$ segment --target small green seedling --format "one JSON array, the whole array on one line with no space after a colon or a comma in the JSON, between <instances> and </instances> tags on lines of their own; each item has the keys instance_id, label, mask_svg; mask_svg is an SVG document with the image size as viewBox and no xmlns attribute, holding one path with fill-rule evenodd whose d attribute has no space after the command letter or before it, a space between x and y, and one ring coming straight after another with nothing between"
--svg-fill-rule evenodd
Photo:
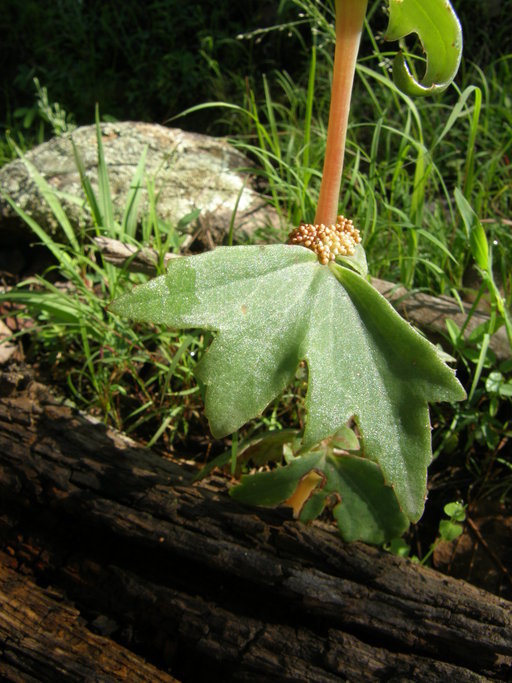
<instances>
[{"instance_id":1,"label":"small green seedling","mask_svg":"<svg viewBox=\"0 0 512 683\"><path fill-rule=\"evenodd\" d=\"M430 546L427 552L421 559L417 555L410 556L410 547L403 539L398 536L394 538L386 545L386 549L393 554L403 557L409 557L412 561L425 566L439 545L444 542L450 543L458 538L462 534L464 529L463 524L466 519L466 507L461 501L453 501L445 505L443 509L447 519L442 519L439 523L437 536Z\"/></svg>"},{"instance_id":2,"label":"small green seedling","mask_svg":"<svg viewBox=\"0 0 512 683\"><path fill-rule=\"evenodd\" d=\"M112 302L111 311L138 321L146 321L178 328L199 328L213 332L213 341L197 367L197 376L205 389L205 410L214 438L226 437L257 416L287 387L303 360L308 368L307 417L303 432L285 433L282 439L274 433L260 437L257 444L240 445L238 459L268 465L267 471L243 475L241 483L230 490L233 497L244 503L263 505L290 504L298 518L310 522L326 508L331 509L344 539L381 543L400 534L422 515L426 493L427 468L432 458L428 402L461 400L466 396L453 371L445 365L437 349L405 322L367 280L366 260L359 233L350 220L337 215L351 92L360 39L368 0L336 0L336 45L325 162L316 216L312 224L304 223L291 231L288 244L224 247L200 255L180 258L170 263L168 272ZM388 40L399 40L410 33L417 33L426 52L426 70L422 79L417 79L401 54L396 57L394 72L398 84L410 93L423 95L446 88L458 69L462 41L459 23L447 0L389 0ZM234 449L225 458L237 469Z\"/></svg>"}]
</instances>

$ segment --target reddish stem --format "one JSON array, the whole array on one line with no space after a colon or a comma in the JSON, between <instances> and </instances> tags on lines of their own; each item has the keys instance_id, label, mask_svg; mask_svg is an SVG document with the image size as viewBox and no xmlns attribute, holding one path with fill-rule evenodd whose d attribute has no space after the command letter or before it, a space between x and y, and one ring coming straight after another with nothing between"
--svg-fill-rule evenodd
<instances>
[{"instance_id":1,"label":"reddish stem","mask_svg":"<svg viewBox=\"0 0 512 683\"><path fill-rule=\"evenodd\" d=\"M331 98L324 165L319 199L314 223L335 224L337 215L342 172L351 95L358 51L368 0L336 0L336 41Z\"/></svg>"}]
</instances>

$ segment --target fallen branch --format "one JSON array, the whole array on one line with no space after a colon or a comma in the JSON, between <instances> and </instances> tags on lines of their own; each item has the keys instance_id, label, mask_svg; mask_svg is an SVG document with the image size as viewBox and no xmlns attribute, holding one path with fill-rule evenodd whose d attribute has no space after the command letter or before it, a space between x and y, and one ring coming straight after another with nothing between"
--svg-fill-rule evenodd
<instances>
[{"instance_id":1,"label":"fallen branch","mask_svg":"<svg viewBox=\"0 0 512 683\"><path fill-rule=\"evenodd\" d=\"M132 683L177 683L176 679L152 666L126 648L120 646L109 638L93 633L85 627L77 609L65 603L61 594L51 589L42 589L31 580L5 565L12 559L0 553L0 677L2 681L53 681L64 680L68 683L83 681L128 681Z\"/></svg>"},{"instance_id":2,"label":"fallen branch","mask_svg":"<svg viewBox=\"0 0 512 683\"><path fill-rule=\"evenodd\" d=\"M472 306L466 304L460 305L456 300L446 296L435 297L424 293L407 290L403 287L377 278L372 278L371 282L378 291L389 300L402 316L418 328L436 335L446 336L446 319L452 319L460 329L466 325L464 335L465 340L480 325L489 323L489 315L480 309L475 310L466 324ZM119 267L123 267L133 272L141 272L154 276L160 257L157 251L151 248L138 249L135 247L107 237L96 237L94 241L102 253L105 260ZM489 346L500 360L510 358L511 352L505 329L501 327L491 338ZM162 264L165 268L171 260L180 256L176 254L166 253L162 258Z\"/></svg>"},{"instance_id":3,"label":"fallen branch","mask_svg":"<svg viewBox=\"0 0 512 683\"><path fill-rule=\"evenodd\" d=\"M210 680L291 681L389 680L442 681L509 680L512 674L512 604L476 588L362 544L345 545L330 525L300 526L284 511L246 509L227 499L225 479L210 478L207 483L191 485L192 466L170 461L55 400L45 388L30 382L21 393L12 383L0 381L11 393L0 400L0 542L20 570L65 593L89 624L107 620L111 636L180 679L196 680L207 671Z\"/></svg>"}]
</instances>

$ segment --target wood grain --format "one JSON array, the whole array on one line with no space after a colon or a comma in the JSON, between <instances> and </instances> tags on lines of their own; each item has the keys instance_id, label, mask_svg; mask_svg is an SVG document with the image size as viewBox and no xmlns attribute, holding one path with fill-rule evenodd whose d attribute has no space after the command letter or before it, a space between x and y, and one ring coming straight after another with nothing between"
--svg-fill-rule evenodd
<instances>
[{"instance_id":1,"label":"wood grain","mask_svg":"<svg viewBox=\"0 0 512 683\"><path fill-rule=\"evenodd\" d=\"M212 477L206 484L191 485L192 466L170 461L55 400L45 388L26 381L22 391L3 381L11 394L0 399L0 543L16 570L62 593L80 612L87 627L106 622L110 639L139 654L183 681L200 680L206 671L211 681L447 681L511 680L512 676L512 604L472 586L362 544L344 544L331 526L318 523L306 528L292 520L286 511L245 508L228 499L225 479ZM77 627L69 628L70 639Z\"/></svg>"}]
</instances>

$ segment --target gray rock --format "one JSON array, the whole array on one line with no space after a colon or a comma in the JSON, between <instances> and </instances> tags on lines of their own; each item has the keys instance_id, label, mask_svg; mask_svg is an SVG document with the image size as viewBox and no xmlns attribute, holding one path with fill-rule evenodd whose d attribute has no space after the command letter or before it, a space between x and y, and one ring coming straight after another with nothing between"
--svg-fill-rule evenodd
<instances>
[{"instance_id":1,"label":"gray rock","mask_svg":"<svg viewBox=\"0 0 512 683\"><path fill-rule=\"evenodd\" d=\"M246 157L224 140L152 124L135 122L101 124L102 139L116 218L121 219L133 176L144 149L148 148L145 167L145 178L154 180L158 200L157 213L160 218L175 225L185 216L195 210L200 210L199 217L188 226L187 231L197 236L204 245L211 247L221 242L227 231L241 188L247 183L240 197L234 225L235 240L266 226L279 227L279 217L258 191L248 171L251 165ZM52 187L61 193L59 197L73 225L92 224L91 218L83 209L85 201L72 149L72 138L85 165L86 174L97 192L97 150L95 126L86 126L40 145L26 154L26 159L32 163ZM39 193L22 160L15 160L0 169L0 189L51 234L58 234L58 225L48 206ZM0 194L0 244L13 245L33 238L32 233ZM140 211L147 205L147 192L144 188ZM68 197L82 198L78 203Z\"/></svg>"}]
</instances>

